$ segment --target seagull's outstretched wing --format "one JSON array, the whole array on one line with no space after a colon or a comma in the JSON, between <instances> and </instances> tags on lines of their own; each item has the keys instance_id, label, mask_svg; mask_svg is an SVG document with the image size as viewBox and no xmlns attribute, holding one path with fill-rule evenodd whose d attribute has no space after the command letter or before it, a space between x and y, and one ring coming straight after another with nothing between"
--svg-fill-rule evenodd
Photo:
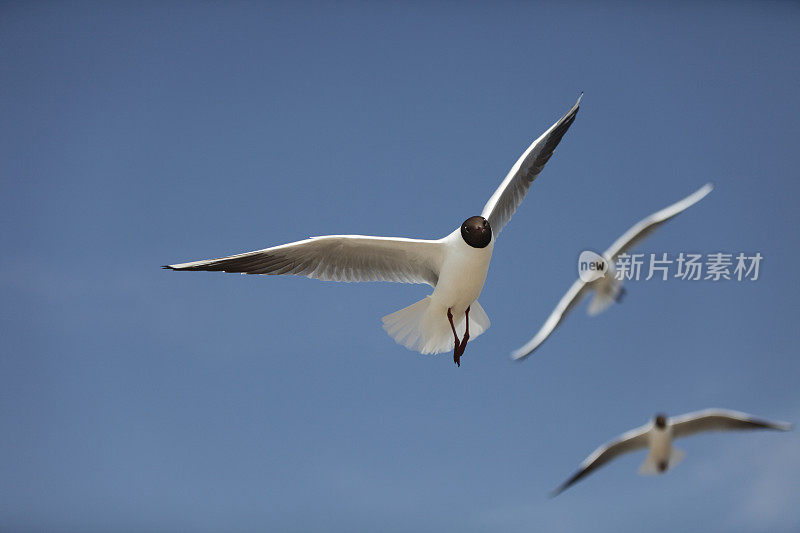
<instances>
[{"instance_id":1,"label":"seagull's outstretched wing","mask_svg":"<svg viewBox=\"0 0 800 533\"><path fill-rule=\"evenodd\" d=\"M687 436L706 431L718 431L768 429L787 431L791 429L791 424L758 419L746 413L730 410L718 409L713 408L684 414L670 419L674 438Z\"/></svg>"},{"instance_id":2,"label":"seagull's outstretched wing","mask_svg":"<svg viewBox=\"0 0 800 533\"><path fill-rule=\"evenodd\" d=\"M615 439L599 447L588 457L583 462L577 472L555 490L550 496L553 497L561 493L567 488L591 472L620 455L646 447L648 444L647 434L653 424L649 423L638 428L629 431L621 435Z\"/></svg>"},{"instance_id":3,"label":"seagull's outstretched wing","mask_svg":"<svg viewBox=\"0 0 800 533\"><path fill-rule=\"evenodd\" d=\"M620 254L630 250L660 226L699 201L713 190L713 184L708 183L690 195L675 203L652 214L638 222L617 239L604 253L605 257L614 262Z\"/></svg>"},{"instance_id":4,"label":"seagull's outstretched wing","mask_svg":"<svg viewBox=\"0 0 800 533\"><path fill-rule=\"evenodd\" d=\"M318 237L228 257L163 266L163 268L184 271L220 271L236 273L278 275L299 275L322 280L351 282L362 281L385 281L436 285L444 252L444 245L441 241L350 235L335 235Z\"/></svg>"},{"instance_id":5,"label":"seagull's outstretched wing","mask_svg":"<svg viewBox=\"0 0 800 533\"><path fill-rule=\"evenodd\" d=\"M532 143L517 161L501 184L488 201L483 209L482 216L488 220L496 237L510 219L525 196L532 183L540 173L564 135L574 121L582 98L582 92L576 103L563 117Z\"/></svg>"},{"instance_id":6,"label":"seagull's outstretched wing","mask_svg":"<svg viewBox=\"0 0 800 533\"><path fill-rule=\"evenodd\" d=\"M589 284L580 279L578 279L561 299L554 310L534 337L522 347L512 353L513 360L522 360L530 354L543 343L562 321L566 316L581 300L591 289Z\"/></svg>"}]
</instances>

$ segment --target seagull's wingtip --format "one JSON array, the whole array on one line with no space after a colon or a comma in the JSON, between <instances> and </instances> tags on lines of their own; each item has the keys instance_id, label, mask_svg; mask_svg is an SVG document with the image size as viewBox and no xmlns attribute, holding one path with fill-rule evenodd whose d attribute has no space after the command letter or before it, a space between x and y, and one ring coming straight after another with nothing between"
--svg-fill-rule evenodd
<instances>
[{"instance_id":1,"label":"seagull's wingtip","mask_svg":"<svg viewBox=\"0 0 800 533\"><path fill-rule=\"evenodd\" d=\"M521 349L515 351L510 354L511 359L515 361L521 361L525 359L530 352L527 352Z\"/></svg>"},{"instance_id":2,"label":"seagull's wingtip","mask_svg":"<svg viewBox=\"0 0 800 533\"><path fill-rule=\"evenodd\" d=\"M691 196L696 198L695 202L700 200L704 198L713 191L714 187L714 182L707 182L694 193Z\"/></svg>"},{"instance_id":3,"label":"seagull's wingtip","mask_svg":"<svg viewBox=\"0 0 800 533\"><path fill-rule=\"evenodd\" d=\"M176 270L170 265L162 265L161 267L162 269L171 270Z\"/></svg>"}]
</instances>

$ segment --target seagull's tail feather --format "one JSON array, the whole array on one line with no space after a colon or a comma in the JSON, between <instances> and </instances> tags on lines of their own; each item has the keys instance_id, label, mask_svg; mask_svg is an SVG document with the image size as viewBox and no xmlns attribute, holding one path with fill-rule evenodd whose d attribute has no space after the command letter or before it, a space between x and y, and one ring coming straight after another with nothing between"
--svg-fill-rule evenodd
<instances>
[{"instance_id":1,"label":"seagull's tail feather","mask_svg":"<svg viewBox=\"0 0 800 533\"><path fill-rule=\"evenodd\" d=\"M615 302L615 300L613 296L596 291L594 296L590 302L587 311L590 316L595 316L603 312Z\"/></svg>"},{"instance_id":2,"label":"seagull's tail feather","mask_svg":"<svg viewBox=\"0 0 800 533\"><path fill-rule=\"evenodd\" d=\"M476 337L488 329L491 323L488 316L478 301L476 300L470 305L470 337L471 339Z\"/></svg>"},{"instance_id":3,"label":"seagull's tail feather","mask_svg":"<svg viewBox=\"0 0 800 533\"><path fill-rule=\"evenodd\" d=\"M613 278L611 281L603 280L604 284L594 291L594 296L589 304L587 312L591 316L595 316L603 312L615 302L619 302L624 294L623 284Z\"/></svg>"},{"instance_id":4,"label":"seagull's tail feather","mask_svg":"<svg viewBox=\"0 0 800 533\"><path fill-rule=\"evenodd\" d=\"M647 457L640 467L639 472L640 475L656 475L661 474L677 466L685 457L685 452L678 448L672 447L669 457L665 464L657 462L650 454Z\"/></svg>"},{"instance_id":5,"label":"seagull's tail feather","mask_svg":"<svg viewBox=\"0 0 800 533\"><path fill-rule=\"evenodd\" d=\"M409 349L426 354L434 354L454 350L454 340L447 316L447 309L441 305L433 302L429 295L421 300L407 307L382 318L383 327L395 341ZM490 324L488 317L479 303L475 301L470 306L470 339L474 339L488 328ZM463 311L460 316L454 316L454 321L459 338L463 337L465 326Z\"/></svg>"},{"instance_id":6,"label":"seagull's tail feather","mask_svg":"<svg viewBox=\"0 0 800 533\"><path fill-rule=\"evenodd\" d=\"M672 447L669 459L668 466L668 470L675 467L684 459L686 455L684 451L676 447Z\"/></svg>"},{"instance_id":7,"label":"seagull's tail feather","mask_svg":"<svg viewBox=\"0 0 800 533\"><path fill-rule=\"evenodd\" d=\"M660 473L656 460L650 455L648 455L639 468L638 473L641 475L656 475Z\"/></svg>"}]
</instances>

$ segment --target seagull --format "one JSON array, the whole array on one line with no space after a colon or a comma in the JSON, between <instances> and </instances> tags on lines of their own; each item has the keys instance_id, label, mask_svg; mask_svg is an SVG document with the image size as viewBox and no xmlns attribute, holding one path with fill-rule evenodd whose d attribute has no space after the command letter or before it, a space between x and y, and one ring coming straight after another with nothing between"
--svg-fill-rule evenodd
<instances>
[{"instance_id":1,"label":"seagull","mask_svg":"<svg viewBox=\"0 0 800 533\"><path fill-rule=\"evenodd\" d=\"M618 238L603 254L608 270L600 277L591 281L577 279L559 302L554 310L534 337L523 346L512 353L512 359L521 360L528 356L542 344L560 324L571 310L590 292L594 292L594 297L588 308L588 314L593 317L608 308L612 303L620 301L625 292L621 282L614 277L613 265L621 254L628 252L663 224L699 201L714 189L712 183L707 183L689 196L639 221Z\"/></svg>"},{"instance_id":2,"label":"seagull","mask_svg":"<svg viewBox=\"0 0 800 533\"><path fill-rule=\"evenodd\" d=\"M710 408L670 418L663 414L657 414L651 422L623 434L598 448L584 460L577 472L553 492L551 496L554 497L588 474L622 454L643 448L649 448L649 454L638 471L643 475L661 474L677 465L685 456L684 452L672 446L672 440L702 432L765 429L788 431L793 427L790 423L761 420L745 413L731 410Z\"/></svg>"},{"instance_id":3,"label":"seagull","mask_svg":"<svg viewBox=\"0 0 800 533\"><path fill-rule=\"evenodd\" d=\"M380 281L427 284L434 288L432 294L405 308L383 317L383 327L395 341L411 350L434 354L452 350L454 362L458 367L468 341L484 332L490 325L489 318L477 300L485 282L496 237L510 219L566 132L575 120L583 93L567 113L533 142L517 161L483 208L481 215L468 217L455 231L438 240L352 235L334 235L317 237L227 257L168 265L163 268L179 271L219 271L248 274L281 275L298 275L322 280L347 282Z\"/></svg>"}]
</instances>

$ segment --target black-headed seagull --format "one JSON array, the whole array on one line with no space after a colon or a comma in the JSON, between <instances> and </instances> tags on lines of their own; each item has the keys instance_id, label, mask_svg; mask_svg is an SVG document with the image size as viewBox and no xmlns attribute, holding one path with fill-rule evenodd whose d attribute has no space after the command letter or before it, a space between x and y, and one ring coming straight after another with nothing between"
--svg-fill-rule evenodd
<instances>
[{"instance_id":1,"label":"black-headed seagull","mask_svg":"<svg viewBox=\"0 0 800 533\"><path fill-rule=\"evenodd\" d=\"M469 217L452 234L438 240L342 235L322 236L246 253L221 258L168 265L163 268L182 271L220 271L236 273L278 275L298 275L329 281L384 281L427 284L435 288L433 293L408 307L383 317L383 327L393 339L410 349L424 353L439 353L453 349L455 363L460 366L460 358L470 337L477 337L489 327L490 321L477 300L485 281L496 237L513 214L574 120L579 109L581 96L569 111L530 145L518 160L484 207L481 215Z\"/></svg>"},{"instance_id":2,"label":"black-headed seagull","mask_svg":"<svg viewBox=\"0 0 800 533\"><path fill-rule=\"evenodd\" d=\"M567 488L606 463L623 454L648 447L649 453L638 471L643 475L661 474L674 467L685 457L684 452L672 446L672 440L702 432L767 429L787 431L792 428L791 424L758 419L746 413L714 408L693 412L672 418L658 413L651 422L623 434L598 448L584 460L578 471L553 492L551 496L556 496Z\"/></svg>"},{"instance_id":3,"label":"black-headed seagull","mask_svg":"<svg viewBox=\"0 0 800 533\"><path fill-rule=\"evenodd\" d=\"M594 297L588 306L588 314L594 316L605 310L613 303L620 300L625 293L621 280L616 279L614 265L620 255L631 250L660 226L701 200L713 189L713 185L709 182L692 194L673 204L652 214L636 223L621 236L604 252L602 257L607 265L602 275L591 281L579 278L561 299L554 310L540 329L526 344L512 353L512 359L521 360L528 356L542 344L560 324L571 310L589 293L594 292Z\"/></svg>"}]
</instances>

